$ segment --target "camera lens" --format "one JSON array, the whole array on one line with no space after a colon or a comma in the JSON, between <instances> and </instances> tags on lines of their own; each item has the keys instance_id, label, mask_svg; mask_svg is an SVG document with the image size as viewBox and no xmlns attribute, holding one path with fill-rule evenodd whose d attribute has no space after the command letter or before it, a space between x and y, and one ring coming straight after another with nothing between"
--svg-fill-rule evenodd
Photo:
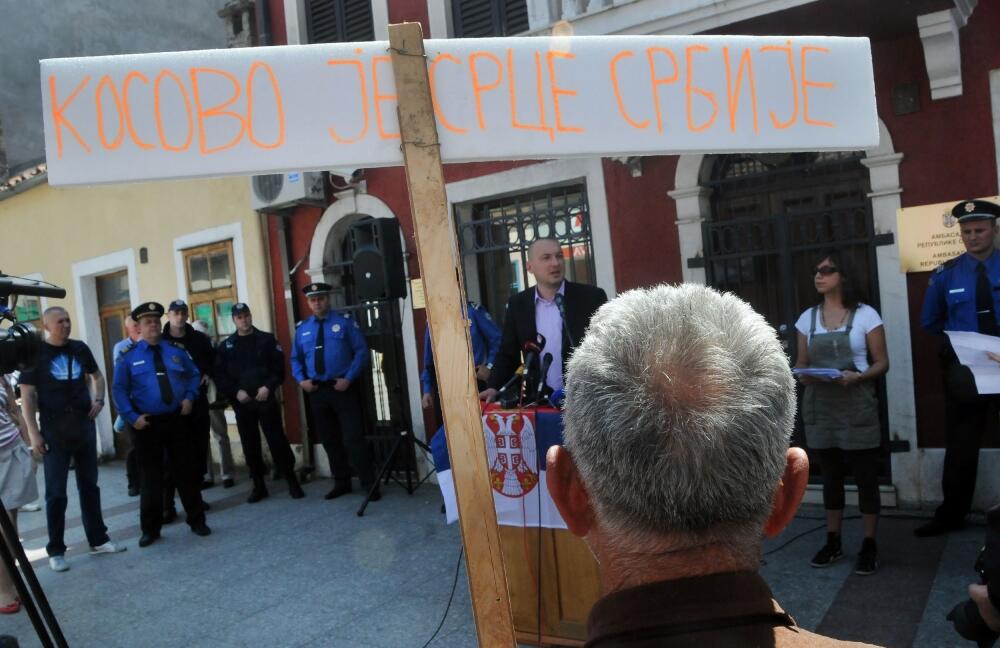
<instances>
[{"instance_id":1,"label":"camera lens","mask_svg":"<svg viewBox=\"0 0 1000 648\"><path fill-rule=\"evenodd\" d=\"M0 330L0 373L9 373L16 370L23 370L34 365L42 341L41 334L31 324L17 323L6 329Z\"/></svg>"}]
</instances>

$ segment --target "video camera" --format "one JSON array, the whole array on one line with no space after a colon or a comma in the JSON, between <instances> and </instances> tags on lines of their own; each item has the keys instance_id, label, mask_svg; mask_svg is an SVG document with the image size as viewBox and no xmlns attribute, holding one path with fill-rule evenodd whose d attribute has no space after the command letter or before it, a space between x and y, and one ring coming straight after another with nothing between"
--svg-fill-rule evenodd
<instances>
[{"instance_id":1,"label":"video camera","mask_svg":"<svg viewBox=\"0 0 1000 648\"><path fill-rule=\"evenodd\" d=\"M989 510L986 517L987 529L985 542L975 562L975 570L979 573L981 582L988 587L990 603L1000 611L1000 504ZM947 616L948 620L952 621L958 634L967 640L974 641L982 648L994 645L1000 635L986 625L975 602L968 599L955 606Z\"/></svg>"},{"instance_id":2,"label":"video camera","mask_svg":"<svg viewBox=\"0 0 1000 648\"><path fill-rule=\"evenodd\" d=\"M22 370L33 365L42 341L41 333L29 324L19 323L11 304L10 297L19 295L64 298L67 292L62 288L42 282L0 274L0 320L6 319L13 324L9 327L0 329L0 374L10 373L16 370Z\"/></svg>"}]
</instances>

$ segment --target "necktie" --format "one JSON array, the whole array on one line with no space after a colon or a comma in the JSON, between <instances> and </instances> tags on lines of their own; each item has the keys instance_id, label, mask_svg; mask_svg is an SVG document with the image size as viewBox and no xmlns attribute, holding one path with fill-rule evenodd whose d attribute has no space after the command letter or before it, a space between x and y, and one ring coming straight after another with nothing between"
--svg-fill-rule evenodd
<instances>
[{"instance_id":1,"label":"necktie","mask_svg":"<svg viewBox=\"0 0 1000 648\"><path fill-rule=\"evenodd\" d=\"M321 320L317 319L318 329L317 335L315 341L315 378L321 378L325 372L324 336L325 320Z\"/></svg>"},{"instance_id":2,"label":"necktie","mask_svg":"<svg viewBox=\"0 0 1000 648\"><path fill-rule=\"evenodd\" d=\"M173 391L162 356L162 350L160 346L149 346L153 353L154 364L161 394L162 401L167 404L172 404L174 399L174 395Z\"/></svg>"},{"instance_id":3,"label":"necktie","mask_svg":"<svg viewBox=\"0 0 1000 648\"><path fill-rule=\"evenodd\" d=\"M992 286L983 263L977 264L976 299L976 308L979 333L996 336L998 333L993 304Z\"/></svg>"}]
</instances>

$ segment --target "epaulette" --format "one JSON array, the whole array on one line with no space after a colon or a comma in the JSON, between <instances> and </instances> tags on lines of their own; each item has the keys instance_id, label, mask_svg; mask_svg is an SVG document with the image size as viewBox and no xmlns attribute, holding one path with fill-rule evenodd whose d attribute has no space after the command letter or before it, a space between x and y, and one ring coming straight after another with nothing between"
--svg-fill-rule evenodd
<instances>
[{"instance_id":1,"label":"epaulette","mask_svg":"<svg viewBox=\"0 0 1000 648\"><path fill-rule=\"evenodd\" d=\"M946 261L937 267L935 271L936 273L940 273L946 269L952 268L958 262L962 255L961 254Z\"/></svg>"}]
</instances>

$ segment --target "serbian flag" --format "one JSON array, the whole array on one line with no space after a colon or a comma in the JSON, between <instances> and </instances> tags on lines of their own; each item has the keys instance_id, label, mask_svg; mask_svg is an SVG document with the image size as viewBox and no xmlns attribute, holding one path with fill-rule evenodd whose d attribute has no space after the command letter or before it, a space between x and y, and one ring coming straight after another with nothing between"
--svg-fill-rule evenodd
<instances>
[{"instance_id":1,"label":"serbian flag","mask_svg":"<svg viewBox=\"0 0 1000 648\"><path fill-rule=\"evenodd\" d=\"M518 410L505 410L489 404L485 409L482 418L490 481L498 523L505 526L567 528L548 493L545 475L545 457L548 447L562 443L562 421L560 411L554 408L529 408ZM458 520L458 510L444 430L442 427L430 442L439 484L445 502L447 523Z\"/></svg>"}]
</instances>

